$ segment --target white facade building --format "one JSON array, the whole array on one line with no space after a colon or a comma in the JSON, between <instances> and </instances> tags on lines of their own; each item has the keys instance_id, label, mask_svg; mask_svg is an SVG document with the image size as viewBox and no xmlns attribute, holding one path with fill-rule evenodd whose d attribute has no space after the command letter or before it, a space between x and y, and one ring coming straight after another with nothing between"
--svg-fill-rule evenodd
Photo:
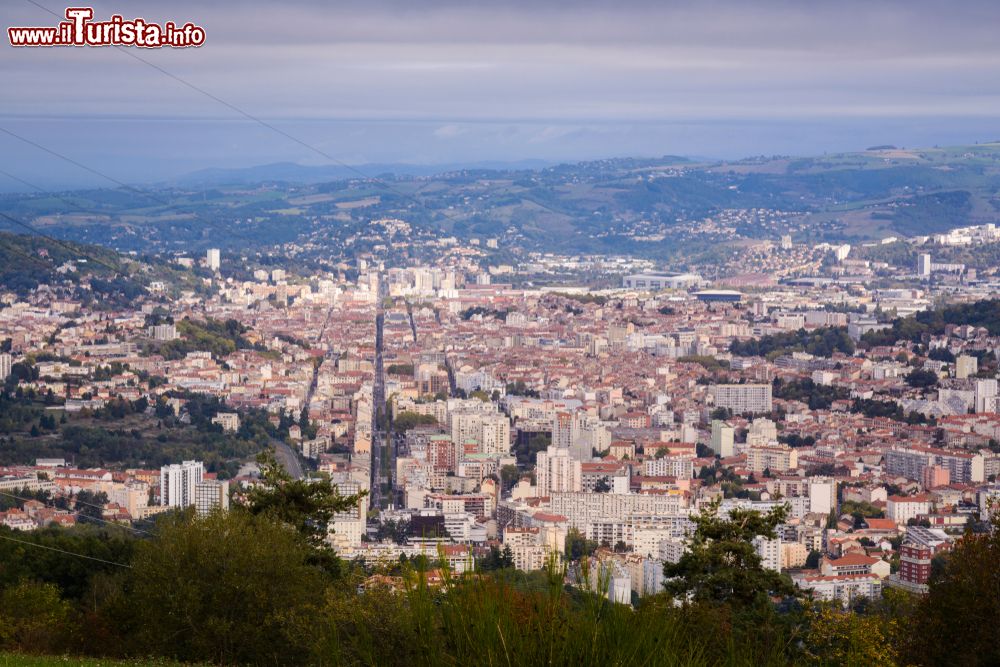
<instances>
[{"instance_id":1,"label":"white facade building","mask_svg":"<svg viewBox=\"0 0 1000 667\"><path fill-rule=\"evenodd\" d=\"M758 535L753 540L753 544L756 551L762 562L762 567L779 572L781 571L781 542L780 538L768 538Z\"/></svg>"},{"instance_id":2,"label":"white facade building","mask_svg":"<svg viewBox=\"0 0 1000 667\"><path fill-rule=\"evenodd\" d=\"M723 384L712 386L711 391L716 406L730 409L734 414L755 413L764 413L772 411L772 386L768 384Z\"/></svg>"},{"instance_id":3,"label":"white facade building","mask_svg":"<svg viewBox=\"0 0 1000 667\"><path fill-rule=\"evenodd\" d=\"M723 458L732 457L735 453L735 431L733 427L720 420L713 420L712 425L712 434L711 447L717 455Z\"/></svg>"},{"instance_id":4,"label":"white facade building","mask_svg":"<svg viewBox=\"0 0 1000 667\"><path fill-rule=\"evenodd\" d=\"M204 464L199 461L186 461L180 464L173 464L161 467L160 480L160 497L162 506L177 507L187 507L195 504L196 494L196 485L204 479Z\"/></svg>"},{"instance_id":5,"label":"white facade building","mask_svg":"<svg viewBox=\"0 0 1000 667\"><path fill-rule=\"evenodd\" d=\"M931 275L931 254L923 253L918 256L916 270L918 276L926 278Z\"/></svg>"},{"instance_id":6,"label":"white facade building","mask_svg":"<svg viewBox=\"0 0 1000 667\"><path fill-rule=\"evenodd\" d=\"M582 466L581 462L570 457L570 453L568 449L550 446L547 450L538 453L536 463L536 476L537 494L541 497L547 497L553 492L578 492L582 490Z\"/></svg>"},{"instance_id":7,"label":"white facade building","mask_svg":"<svg viewBox=\"0 0 1000 667\"><path fill-rule=\"evenodd\" d=\"M207 250L206 257L206 264L209 269L213 271L218 271L221 265L220 250L216 248L211 248Z\"/></svg>"}]
</instances>

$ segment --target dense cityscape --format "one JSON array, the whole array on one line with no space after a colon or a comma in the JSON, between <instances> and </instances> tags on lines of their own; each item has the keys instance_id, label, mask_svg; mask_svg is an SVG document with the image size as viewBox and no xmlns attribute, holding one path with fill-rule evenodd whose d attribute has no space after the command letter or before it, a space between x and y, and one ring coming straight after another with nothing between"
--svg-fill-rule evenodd
<instances>
[{"instance_id":1,"label":"dense cityscape","mask_svg":"<svg viewBox=\"0 0 1000 667\"><path fill-rule=\"evenodd\" d=\"M359 586L405 591L412 562L429 587L446 587L450 577L510 569L539 573L562 563L564 585L590 591L615 604L637 606L675 584L694 548L699 516L731 517L746 512L773 519L771 527L749 537L755 564L787 581L795 595L849 609L881 599L888 588L923 596L935 567L968 532L987 530L991 505L1000 495L1000 424L997 379L1000 310L997 275L933 261L935 252L950 244L995 243L999 233L990 225L908 240L919 251L913 267L856 259L849 244L807 249L821 261L803 264L801 249L789 235L779 239L767 270L712 282L695 273L671 273L637 258L529 256L521 263L481 267L482 248L498 249L498 239L451 240L434 263L391 267L376 253L365 253L327 273L302 272L293 265L254 270L251 280L231 277L232 256L217 250L168 260L180 272L200 272L200 283L150 281L140 295L121 306L96 300L59 281L2 295L0 374L5 377L0 448L0 526L27 533L91 524L147 530L171 512L202 516L239 507L263 484L262 465L277 463L288 479L324 487L349 500L322 528L321 542L362 575ZM525 286L522 275L581 265L615 287ZM377 220L385 245L405 243L408 227L403 220ZM59 266L65 276L86 271L88 250L75 245L81 255ZM871 287L875 271L893 275L894 287ZM152 270L130 259L132 273Z\"/></svg>"},{"instance_id":2,"label":"dense cityscape","mask_svg":"<svg viewBox=\"0 0 1000 667\"><path fill-rule=\"evenodd\" d=\"M270 666L363 667L996 667L1000 662L1000 245L1000 2L737 2L500 2L103 0L85 8L24 0L0 3L0 388L0 667Z\"/></svg>"}]
</instances>

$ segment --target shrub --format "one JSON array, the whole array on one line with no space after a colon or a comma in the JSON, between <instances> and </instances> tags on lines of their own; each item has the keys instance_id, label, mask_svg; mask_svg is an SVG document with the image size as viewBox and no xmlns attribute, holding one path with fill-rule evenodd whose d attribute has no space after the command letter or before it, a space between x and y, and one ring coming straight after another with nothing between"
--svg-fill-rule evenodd
<instances>
[{"instance_id":1,"label":"shrub","mask_svg":"<svg viewBox=\"0 0 1000 667\"><path fill-rule=\"evenodd\" d=\"M62 651L69 644L69 621L72 609L69 603L61 599L59 589L54 584L24 581L6 589L0 595L0 646L6 649L34 653L53 653Z\"/></svg>"}]
</instances>

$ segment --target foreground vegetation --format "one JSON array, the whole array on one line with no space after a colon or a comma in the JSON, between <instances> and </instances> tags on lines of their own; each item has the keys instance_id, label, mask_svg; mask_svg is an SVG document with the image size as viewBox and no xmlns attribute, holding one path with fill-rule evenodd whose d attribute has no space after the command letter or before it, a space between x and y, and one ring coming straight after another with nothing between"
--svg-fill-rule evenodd
<instances>
[{"instance_id":1,"label":"foreground vegetation","mask_svg":"<svg viewBox=\"0 0 1000 667\"><path fill-rule=\"evenodd\" d=\"M76 667L180 667L186 664L190 667L190 663L180 663L162 658L148 657L118 660L103 658L88 658L76 656L38 656L9 653L0 653L0 667L67 667L71 666Z\"/></svg>"},{"instance_id":2,"label":"foreground vegetation","mask_svg":"<svg viewBox=\"0 0 1000 667\"><path fill-rule=\"evenodd\" d=\"M1000 652L992 630L1000 619L1000 533L967 534L934 577L930 595L921 600L890 590L883 600L859 602L852 611L809 601L785 577L764 570L749 540L771 533L782 518L780 509L765 515L746 510L723 518L713 508L699 516L691 550L678 565L668 567L669 586L635 606L613 604L597 592L607 583L589 559L576 563L550 562L545 572L517 573L503 557L476 575L452 573L433 553L410 561L371 564L343 563L321 542L325 520L358 500L338 495L329 485L289 479L271 459L261 458L266 480L231 511L200 518L182 512L163 518L138 538L122 527L55 529L29 534L0 531L0 649L20 655L76 655L147 662L147 658L217 664L328 665L789 665L1000 664ZM40 658L23 664L49 664L56 659Z\"/></svg>"}]
</instances>

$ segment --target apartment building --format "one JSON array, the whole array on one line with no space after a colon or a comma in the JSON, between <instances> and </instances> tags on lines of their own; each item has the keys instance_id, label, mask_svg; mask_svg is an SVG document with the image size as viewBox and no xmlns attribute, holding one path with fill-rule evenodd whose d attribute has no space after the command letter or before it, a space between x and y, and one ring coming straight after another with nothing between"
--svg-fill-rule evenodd
<instances>
[{"instance_id":1,"label":"apartment building","mask_svg":"<svg viewBox=\"0 0 1000 667\"><path fill-rule=\"evenodd\" d=\"M930 513L931 509L931 504L929 496L925 495L909 496L894 496L888 496L886 508L887 517L896 522L897 525L905 526L909 520L914 519L921 515L926 515Z\"/></svg>"},{"instance_id":2,"label":"apartment building","mask_svg":"<svg viewBox=\"0 0 1000 667\"><path fill-rule=\"evenodd\" d=\"M213 424L220 425L225 431L234 432L238 430L240 425L240 422L238 413L232 412L221 412L211 419Z\"/></svg>"},{"instance_id":3,"label":"apartment building","mask_svg":"<svg viewBox=\"0 0 1000 667\"><path fill-rule=\"evenodd\" d=\"M195 483L194 492L194 504L198 515L203 516L208 514L217 509L228 510L230 503L229 482L212 479L204 479Z\"/></svg>"},{"instance_id":4,"label":"apartment building","mask_svg":"<svg viewBox=\"0 0 1000 667\"><path fill-rule=\"evenodd\" d=\"M756 473L762 473L767 470L773 473L782 472L796 468L798 464L798 454L795 449L783 444L752 446L747 451L747 468Z\"/></svg>"},{"instance_id":5,"label":"apartment building","mask_svg":"<svg viewBox=\"0 0 1000 667\"><path fill-rule=\"evenodd\" d=\"M780 538L769 538L759 535L753 538L753 545L757 554L761 559L761 566L780 573L782 563L781 542Z\"/></svg>"},{"instance_id":6,"label":"apartment building","mask_svg":"<svg viewBox=\"0 0 1000 667\"><path fill-rule=\"evenodd\" d=\"M715 406L729 409L735 414L744 414L749 413L753 414L766 413L772 411L772 386L768 384L721 384L712 386L710 390Z\"/></svg>"},{"instance_id":7,"label":"apartment building","mask_svg":"<svg viewBox=\"0 0 1000 667\"><path fill-rule=\"evenodd\" d=\"M553 492L578 492L582 490L582 481L581 462L570 457L570 453L568 449L551 446L544 451L538 453L536 463L536 478L537 496L542 497L547 497Z\"/></svg>"},{"instance_id":8,"label":"apartment building","mask_svg":"<svg viewBox=\"0 0 1000 667\"><path fill-rule=\"evenodd\" d=\"M897 446L888 450L885 455L885 467L888 474L894 476L901 476L917 481L924 479L926 468L937 466L947 470L950 482L956 483L973 483L985 481L985 461L982 454L955 450L948 450L931 447L913 445L911 446Z\"/></svg>"},{"instance_id":9,"label":"apartment building","mask_svg":"<svg viewBox=\"0 0 1000 667\"><path fill-rule=\"evenodd\" d=\"M199 461L185 461L180 464L172 464L161 467L160 476L160 504L164 506L184 508L195 504L195 494L196 484L204 479L205 472L203 463Z\"/></svg>"},{"instance_id":10,"label":"apartment building","mask_svg":"<svg viewBox=\"0 0 1000 667\"><path fill-rule=\"evenodd\" d=\"M566 517L570 526L585 532L591 522L603 519L612 519L623 522L635 515L679 515L685 505L683 497L678 494L631 494L609 493L555 493L551 494L550 508L552 512Z\"/></svg>"},{"instance_id":11,"label":"apartment building","mask_svg":"<svg viewBox=\"0 0 1000 667\"><path fill-rule=\"evenodd\" d=\"M802 589L812 591L815 599L826 601L838 601L846 607L857 598L877 599L882 593L882 580L875 574L852 574L831 576L804 574L799 576L793 575L793 581Z\"/></svg>"},{"instance_id":12,"label":"apartment building","mask_svg":"<svg viewBox=\"0 0 1000 667\"><path fill-rule=\"evenodd\" d=\"M735 432L734 428L723 421L719 420L713 420L712 423L711 447L715 453L723 458L732 457L735 453Z\"/></svg>"},{"instance_id":13,"label":"apartment building","mask_svg":"<svg viewBox=\"0 0 1000 667\"><path fill-rule=\"evenodd\" d=\"M680 454L676 455L667 455L660 458L656 458L648 459L643 462L643 471L646 476L657 477L665 476L677 478L679 480L690 479L693 475L693 458L689 455Z\"/></svg>"},{"instance_id":14,"label":"apartment building","mask_svg":"<svg viewBox=\"0 0 1000 667\"><path fill-rule=\"evenodd\" d=\"M952 540L943 530L927 528L920 526L909 526L907 530L900 548L900 568L896 578L904 587L921 592L926 592L931 570L931 561L937 555L951 548Z\"/></svg>"},{"instance_id":15,"label":"apartment building","mask_svg":"<svg viewBox=\"0 0 1000 667\"><path fill-rule=\"evenodd\" d=\"M457 444L468 442L477 442L480 453L495 455L505 455L510 453L510 423L507 416L494 410L489 412L476 409L463 408L459 410L449 412L449 424L452 441Z\"/></svg>"}]
</instances>

